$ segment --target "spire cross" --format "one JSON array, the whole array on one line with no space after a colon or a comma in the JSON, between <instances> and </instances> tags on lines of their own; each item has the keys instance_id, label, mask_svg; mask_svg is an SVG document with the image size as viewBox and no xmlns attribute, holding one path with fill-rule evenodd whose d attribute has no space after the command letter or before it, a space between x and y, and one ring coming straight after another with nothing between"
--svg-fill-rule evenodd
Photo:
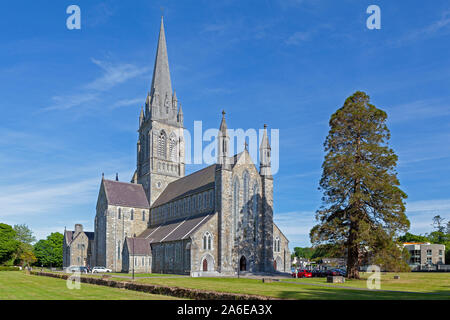
<instances>
[{"instance_id":1,"label":"spire cross","mask_svg":"<svg viewBox=\"0 0 450 320\"><path fill-rule=\"evenodd\" d=\"M248 150L248 145L247 141L245 141L244 146L245 150L249 151Z\"/></svg>"}]
</instances>

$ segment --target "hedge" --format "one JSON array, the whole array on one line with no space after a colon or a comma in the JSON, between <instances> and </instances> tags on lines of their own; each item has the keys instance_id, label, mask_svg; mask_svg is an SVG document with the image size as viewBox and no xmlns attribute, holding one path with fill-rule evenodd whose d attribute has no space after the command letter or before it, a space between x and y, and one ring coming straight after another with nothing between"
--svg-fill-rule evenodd
<instances>
[{"instance_id":1,"label":"hedge","mask_svg":"<svg viewBox=\"0 0 450 320\"><path fill-rule=\"evenodd\" d=\"M182 298L198 300L272 300L277 299L272 297L254 295L218 292L187 288L171 287L153 284L149 284L111 280L107 280L99 278L87 277L80 277L80 282L85 283L100 285L137 291L140 291L153 294L166 295ZM60 274L36 271L31 271L30 274L35 275L52 277L66 280L72 275L60 273Z\"/></svg>"},{"instance_id":2,"label":"hedge","mask_svg":"<svg viewBox=\"0 0 450 320\"><path fill-rule=\"evenodd\" d=\"M9 266L0 266L0 271L20 271L20 268L19 267Z\"/></svg>"}]
</instances>

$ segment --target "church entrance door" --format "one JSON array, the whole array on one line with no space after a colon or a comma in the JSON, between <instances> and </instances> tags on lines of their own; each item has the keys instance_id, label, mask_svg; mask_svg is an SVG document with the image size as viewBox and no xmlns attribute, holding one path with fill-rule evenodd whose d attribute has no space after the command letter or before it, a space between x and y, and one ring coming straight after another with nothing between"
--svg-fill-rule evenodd
<instances>
[{"instance_id":1,"label":"church entrance door","mask_svg":"<svg viewBox=\"0 0 450 320\"><path fill-rule=\"evenodd\" d=\"M246 259L243 255L240 260L240 271L246 271L247 267L246 269Z\"/></svg>"},{"instance_id":2,"label":"church entrance door","mask_svg":"<svg viewBox=\"0 0 450 320\"><path fill-rule=\"evenodd\" d=\"M275 259L274 261L274 269L276 272L277 268L277 263Z\"/></svg>"},{"instance_id":3,"label":"church entrance door","mask_svg":"<svg viewBox=\"0 0 450 320\"><path fill-rule=\"evenodd\" d=\"M206 257L203 261L203 271L208 271L208 263Z\"/></svg>"}]
</instances>

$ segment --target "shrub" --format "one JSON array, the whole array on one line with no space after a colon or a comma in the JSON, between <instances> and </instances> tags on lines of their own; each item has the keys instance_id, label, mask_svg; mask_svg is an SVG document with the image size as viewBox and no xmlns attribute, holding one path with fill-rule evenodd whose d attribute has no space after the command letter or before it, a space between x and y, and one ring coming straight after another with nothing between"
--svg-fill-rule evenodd
<instances>
[{"instance_id":1,"label":"shrub","mask_svg":"<svg viewBox=\"0 0 450 320\"><path fill-rule=\"evenodd\" d=\"M19 267L9 266L0 266L0 271L20 271L20 268Z\"/></svg>"}]
</instances>

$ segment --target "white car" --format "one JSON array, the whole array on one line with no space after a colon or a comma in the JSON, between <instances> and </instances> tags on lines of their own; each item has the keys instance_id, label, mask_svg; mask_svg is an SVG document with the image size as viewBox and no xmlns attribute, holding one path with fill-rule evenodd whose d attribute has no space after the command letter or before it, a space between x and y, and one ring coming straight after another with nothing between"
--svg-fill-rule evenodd
<instances>
[{"instance_id":1,"label":"white car","mask_svg":"<svg viewBox=\"0 0 450 320\"><path fill-rule=\"evenodd\" d=\"M97 266L92 269L92 273L108 273L112 272L112 270L105 267L101 267Z\"/></svg>"}]
</instances>

